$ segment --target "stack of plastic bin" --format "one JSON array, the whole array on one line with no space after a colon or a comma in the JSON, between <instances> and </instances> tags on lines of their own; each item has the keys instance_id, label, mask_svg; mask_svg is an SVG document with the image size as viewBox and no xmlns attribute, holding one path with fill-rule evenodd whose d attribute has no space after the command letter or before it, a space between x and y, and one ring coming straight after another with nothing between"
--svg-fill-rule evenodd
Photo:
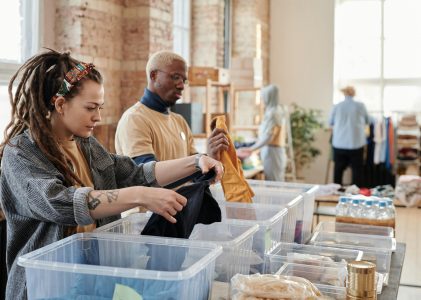
<instances>
[{"instance_id":1,"label":"stack of plastic bin","mask_svg":"<svg viewBox=\"0 0 421 300\"><path fill-rule=\"evenodd\" d=\"M396 250L396 239L387 236L371 235L336 232L328 232L318 231L320 232L315 232L310 242L312 244L321 246L350 249L359 250L363 251L363 260L372 262L376 264L376 270L383 275L384 284L387 284L390 267L392 252Z\"/></svg>"},{"instance_id":2,"label":"stack of plastic bin","mask_svg":"<svg viewBox=\"0 0 421 300\"><path fill-rule=\"evenodd\" d=\"M169 239L144 236L130 236L92 233L74 235L19 257L18 264L25 268L28 299L167 299L208 299L211 291L211 286L216 258L222 252L222 248L216 244L177 239Z\"/></svg>"},{"instance_id":3,"label":"stack of plastic bin","mask_svg":"<svg viewBox=\"0 0 421 300\"><path fill-rule=\"evenodd\" d=\"M294 183L253 180L247 180L255 195L253 198L254 203L264 204L281 205L282 208L287 204L291 214L288 218L296 218L296 224L293 231L282 239L282 241L287 242L306 243L310 241L314 210L315 194L319 187L317 185ZM225 201L225 199L221 183L210 187L213 195L217 201ZM302 202L293 202L295 198L300 195L303 197ZM291 241L291 235L295 237Z\"/></svg>"},{"instance_id":4,"label":"stack of plastic bin","mask_svg":"<svg viewBox=\"0 0 421 300\"><path fill-rule=\"evenodd\" d=\"M223 253L217 258L215 268L216 280L225 282L229 282L232 276L238 273L243 274L249 274L250 270L250 266L253 255L252 250L253 238L260 226L253 224L241 224L226 222L219 222L208 225L200 224L196 224L193 231L190 236L189 240L194 240L208 242L212 242L223 247ZM151 213L136 213L124 218L96 229L96 232L107 233L113 233L139 236L147 223L150 217Z\"/></svg>"},{"instance_id":5,"label":"stack of plastic bin","mask_svg":"<svg viewBox=\"0 0 421 300\"><path fill-rule=\"evenodd\" d=\"M360 234L377 235L389 237L394 237L394 230L392 227L378 226L367 225L359 224L344 223L336 222L320 222L315 229L314 232L334 232L353 233Z\"/></svg>"}]
</instances>

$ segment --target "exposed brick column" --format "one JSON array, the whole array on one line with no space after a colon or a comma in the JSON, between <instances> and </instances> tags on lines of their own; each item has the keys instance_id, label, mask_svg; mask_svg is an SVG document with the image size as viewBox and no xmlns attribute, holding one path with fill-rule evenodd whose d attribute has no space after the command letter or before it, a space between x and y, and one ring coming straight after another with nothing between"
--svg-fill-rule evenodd
<instances>
[{"instance_id":1,"label":"exposed brick column","mask_svg":"<svg viewBox=\"0 0 421 300\"><path fill-rule=\"evenodd\" d=\"M114 151L114 137L116 125L123 111L137 100L143 93L146 83L145 69L147 60L150 54L159 50L172 49L172 13L173 9L172 0L78 0L70 1L58 0L56 4L55 33L55 47L59 50L71 50L73 57L89 62L94 62L104 76L106 106L102 114L102 121L95 131L95 135L110 151Z\"/></svg>"},{"instance_id":2,"label":"exposed brick column","mask_svg":"<svg viewBox=\"0 0 421 300\"><path fill-rule=\"evenodd\" d=\"M269 79L269 44L270 0L232 0L232 13L233 11L232 19L232 55L242 57L258 57L262 58L263 66L263 80L264 84L267 84Z\"/></svg>"},{"instance_id":3,"label":"exposed brick column","mask_svg":"<svg viewBox=\"0 0 421 300\"><path fill-rule=\"evenodd\" d=\"M223 67L224 45L224 0L192 0L192 6L191 41L191 65L200 66Z\"/></svg>"},{"instance_id":4,"label":"exposed brick column","mask_svg":"<svg viewBox=\"0 0 421 300\"><path fill-rule=\"evenodd\" d=\"M121 84L122 88L121 101L123 111L138 100L147 84L146 74L145 70L147 61L150 55L155 52L161 50L172 50L173 44L173 37L172 33L173 25L173 20L172 16L173 10L173 4L172 0L140 0L136 1L126 1L126 6L123 12L123 49L122 72Z\"/></svg>"}]
</instances>

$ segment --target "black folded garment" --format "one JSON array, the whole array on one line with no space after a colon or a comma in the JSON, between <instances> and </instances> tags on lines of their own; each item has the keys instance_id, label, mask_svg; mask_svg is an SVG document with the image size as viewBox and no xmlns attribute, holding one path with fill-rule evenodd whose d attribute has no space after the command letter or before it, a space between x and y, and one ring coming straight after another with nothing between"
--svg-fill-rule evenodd
<instances>
[{"instance_id":1,"label":"black folded garment","mask_svg":"<svg viewBox=\"0 0 421 300\"><path fill-rule=\"evenodd\" d=\"M216 175L215 171L211 169L208 173L203 175L201 172L196 172L194 175L193 183L189 185L179 188L176 192L187 198L187 204L183 209L174 216L177 221L175 224L171 223L161 216L154 213L151 217L141 233L143 235L147 235L180 238L189 238L190 235L196 223L209 224L221 221L221 211L219 205L213 197L209 189L209 185Z\"/></svg>"}]
</instances>

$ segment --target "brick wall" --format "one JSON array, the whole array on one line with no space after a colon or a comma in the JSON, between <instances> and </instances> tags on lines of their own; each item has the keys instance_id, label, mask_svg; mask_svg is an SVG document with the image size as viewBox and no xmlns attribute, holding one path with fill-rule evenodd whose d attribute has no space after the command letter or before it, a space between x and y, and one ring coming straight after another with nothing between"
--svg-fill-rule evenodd
<instances>
[{"instance_id":1,"label":"brick wall","mask_svg":"<svg viewBox=\"0 0 421 300\"><path fill-rule=\"evenodd\" d=\"M270 0L232 0L232 57L241 58L245 58L247 62L252 63L251 58L262 58L262 70L263 84L266 85L269 80L269 12ZM241 108L241 112L237 112L236 119L238 125L260 124L258 109L256 105L256 94L252 92L246 93L241 93L239 97L239 104Z\"/></svg>"},{"instance_id":2,"label":"brick wall","mask_svg":"<svg viewBox=\"0 0 421 300\"><path fill-rule=\"evenodd\" d=\"M110 151L114 151L114 137L116 125L123 111L138 100L147 84L145 73L146 62L150 54L159 50L172 49L172 0L91 0L87 1L77 0L70 1L60 0L56 2L55 27L55 48L59 50L71 50L73 56L84 61L93 62L104 76L105 94L106 103L102 115L102 121L95 131L95 135Z\"/></svg>"}]
</instances>

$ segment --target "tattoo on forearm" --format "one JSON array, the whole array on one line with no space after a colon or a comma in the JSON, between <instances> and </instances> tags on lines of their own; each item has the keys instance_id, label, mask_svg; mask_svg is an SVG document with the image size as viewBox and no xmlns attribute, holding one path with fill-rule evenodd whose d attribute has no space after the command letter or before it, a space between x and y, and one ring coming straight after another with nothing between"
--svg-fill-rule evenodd
<instances>
[{"instance_id":1,"label":"tattoo on forearm","mask_svg":"<svg viewBox=\"0 0 421 300\"><path fill-rule=\"evenodd\" d=\"M101 202L99 198L95 197L90 194L88 196L88 208L91 210L95 210L96 208Z\"/></svg>"},{"instance_id":2,"label":"tattoo on forearm","mask_svg":"<svg viewBox=\"0 0 421 300\"><path fill-rule=\"evenodd\" d=\"M88 208L91 210L95 210L95 208L105 200L109 201L108 202L108 203L112 203L113 201L117 201L119 192L119 190L109 190L107 191L99 192L97 191L95 196L90 193L88 195ZM101 200L102 197L102 202Z\"/></svg>"},{"instance_id":3,"label":"tattoo on forearm","mask_svg":"<svg viewBox=\"0 0 421 300\"><path fill-rule=\"evenodd\" d=\"M111 191L106 191L107 199L110 204L112 201L116 201L118 197L119 191L120 190L109 190Z\"/></svg>"}]
</instances>

